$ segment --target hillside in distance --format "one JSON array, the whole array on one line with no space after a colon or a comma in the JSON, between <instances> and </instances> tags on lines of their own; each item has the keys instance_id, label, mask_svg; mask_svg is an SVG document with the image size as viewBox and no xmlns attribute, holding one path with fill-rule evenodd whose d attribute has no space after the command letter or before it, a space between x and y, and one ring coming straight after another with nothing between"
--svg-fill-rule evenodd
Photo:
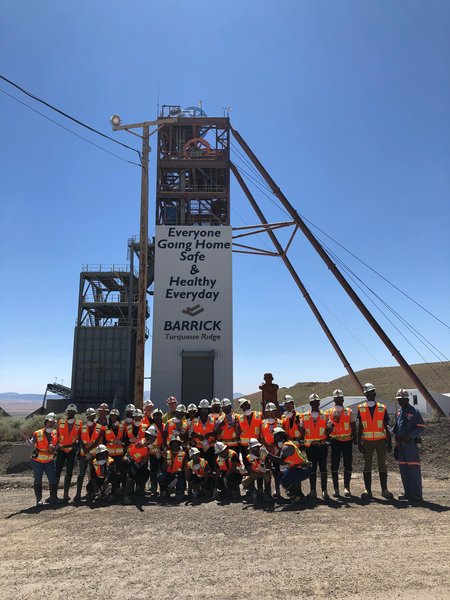
<instances>
[{"instance_id":1,"label":"hillside in distance","mask_svg":"<svg viewBox=\"0 0 450 600\"><path fill-rule=\"evenodd\" d=\"M278 398L281 402L284 395L288 394L293 397L297 405L302 405L308 403L309 394L316 393L321 397L330 396L335 388L340 388L346 396L355 395L361 395L362 391L357 388L348 374L328 382L300 382L288 388L279 386ZM408 379L402 368L400 366L365 369L355 373L362 384L370 382L375 385L379 397L389 400L394 398L397 391L400 387L415 388L415 384ZM450 361L424 364L416 364L411 366L417 375L428 389L433 392L444 393L450 392ZM261 402L261 391L250 394L246 394L246 398L251 399L256 407Z\"/></svg>"}]
</instances>

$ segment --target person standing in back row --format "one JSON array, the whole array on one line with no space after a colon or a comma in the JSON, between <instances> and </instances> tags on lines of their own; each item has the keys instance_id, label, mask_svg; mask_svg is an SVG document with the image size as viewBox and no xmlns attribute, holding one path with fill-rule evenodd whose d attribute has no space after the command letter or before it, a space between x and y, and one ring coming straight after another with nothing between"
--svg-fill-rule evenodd
<instances>
[{"instance_id":1,"label":"person standing in back row","mask_svg":"<svg viewBox=\"0 0 450 600\"><path fill-rule=\"evenodd\" d=\"M402 388L396 393L396 399L401 406L396 415L396 422L394 426L394 432L396 440L395 456L398 461L401 476L404 489L404 493L399 496L399 500L408 500L411 502L418 502L422 501L422 483L419 448L417 444L425 430L425 426L422 416L419 411L409 404L409 392Z\"/></svg>"},{"instance_id":2,"label":"person standing in back row","mask_svg":"<svg viewBox=\"0 0 450 600\"><path fill-rule=\"evenodd\" d=\"M377 456L379 476L382 492L382 496L387 499L393 499L393 494L388 490L387 483L388 475L387 475L386 452L392 452L392 447L391 434L388 427L389 423L389 416L385 405L376 401L376 392L375 387L372 383L367 383L362 387L367 400L358 406L358 445L359 449L364 455L364 467L363 474L365 486L365 490L361 495L361 499L370 499L373 497L372 490L372 471L373 455L375 451Z\"/></svg>"},{"instance_id":3,"label":"person standing in back row","mask_svg":"<svg viewBox=\"0 0 450 600\"><path fill-rule=\"evenodd\" d=\"M66 503L70 500L69 493L78 445L79 436L81 431L82 423L81 419L76 419L77 406L71 402L66 409L66 417L59 420L56 428L57 436L56 470L57 484L59 485L60 478L62 470L65 464L66 470L64 481L64 494L63 499Z\"/></svg>"},{"instance_id":4,"label":"person standing in back row","mask_svg":"<svg viewBox=\"0 0 450 600\"><path fill-rule=\"evenodd\" d=\"M320 397L314 393L309 396L309 401L311 410L303 414L300 424L300 428L304 436L304 442L307 458L311 464L310 485L310 491L308 495L309 499L317 499L316 487L317 477L317 466L321 475L321 483L322 497L325 501L329 499L327 488L327 460L328 450L327 439L331 430L326 412L320 411Z\"/></svg>"},{"instance_id":5,"label":"person standing in back row","mask_svg":"<svg viewBox=\"0 0 450 600\"><path fill-rule=\"evenodd\" d=\"M332 429L330 434L331 444L331 471L334 491L333 496L339 498L339 478L338 473L342 455L344 466L344 497L351 497L350 488L352 469L353 445L357 444L356 418L353 412L350 408L344 408L344 395L341 389L336 389L333 393L333 397L335 405L329 411L329 418Z\"/></svg>"}]
</instances>

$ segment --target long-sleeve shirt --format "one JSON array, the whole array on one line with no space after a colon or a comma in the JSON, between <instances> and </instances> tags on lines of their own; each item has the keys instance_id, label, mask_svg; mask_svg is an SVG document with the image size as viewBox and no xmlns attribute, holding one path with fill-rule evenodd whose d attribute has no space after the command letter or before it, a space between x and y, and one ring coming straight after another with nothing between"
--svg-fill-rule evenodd
<instances>
[{"instance_id":1,"label":"long-sleeve shirt","mask_svg":"<svg viewBox=\"0 0 450 600\"><path fill-rule=\"evenodd\" d=\"M421 437L424 433L425 429L425 425L421 413L412 406L408 404L408 405L398 410L394 427L394 432L397 437L407 437L414 439Z\"/></svg>"}]
</instances>

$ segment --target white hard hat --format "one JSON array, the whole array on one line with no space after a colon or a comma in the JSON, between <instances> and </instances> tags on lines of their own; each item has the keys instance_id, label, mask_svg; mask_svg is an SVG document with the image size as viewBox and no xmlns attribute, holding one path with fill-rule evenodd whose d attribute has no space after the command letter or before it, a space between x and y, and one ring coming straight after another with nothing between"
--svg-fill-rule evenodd
<instances>
[{"instance_id":1,"label":"white hard hat","mask_svg":"<svg viewBox=\"0 0 450 600\"><path fill-rule=\"evenodd\" d=\"M211 402L211 406L215 405L216 407L217 405L221 406L221 404L222 404L220 399L218 398L213 398Z\"/></svg>"},{"instance_id":2,"label":"white hard hat","mask_svg":"<svg viewBox=\"0 0 450 600\"><path fill-rule=\"evenodd\" d=\"M125 410L126 412L130 411L134 411L135 409L135 405L131 403L130 403L126 405Z\"/></svg>"},{"instance_id":3,"label":"white hard hat","mask_svg":"<svg viewBox=\"0 0 450 600\"><path fill-rule=\"evenodd\" d=\"M202 399L200 402L198 407L201 409L204 408L208 408L209 410L210 406L209 401L206 399Z\"/></svg>"},{"instance_id":4,"label":"white hard hat","mask_svg":"<svg viewBox=\"0 0 450 600\"><path fill-rule=\"evenodd\" d=\"M174 441L177 441L181 443L181 439L179 435L174 434L173 436L172 434L171 440L170 438L169 444Z\"/></svg>"},{"instance_id":5,"label":"white hard hat","mask_svg":"<svg viewBox=\"0 0 450 600\"><path fill-rule=\"evenodd\" d=\"M375 386L371 383L367 383L363 385L363 390L364 394L369 393L367 392L375 391Z\"/></svg>"},{"instance_id":6,"label":"white hard hat","mask_svg":"<svg viewBox=\"0 0 450 600\"><path fill-rule=\"evenodd\" d=\"M281 427L275 427L273 431L273 434L274 436L279 433L283 433L283 434L287 435L285 430Z\"/></svg>"},{"instance_id":7,"label":"white hard hat","mask_svg":"<svg viewBox=\"0 0 450 600\"><path fill-rule=\"evenodd\" d=\"M267 403L265 408L267 412L268 411L272 411L277 410L276 405L274 403L270 402L268 403Z\"/></svg>"},{"instance_id":8,"label":"white hard hat","mask_svg":"<svg viewBox=\"0 0 450 600\"><path fill-rule=\"evenodd\" d=\"M147 406L154 406L154 405L151 399L146 399L148 400L145 400L143 404L145 408L146 405Z\"/></svg>"},{"instance_id":9,"label":"white hard hat","mask_svg":"<svg viewBox=\"0 0 450 600\"><path fill-rule=\"evenodd\" d=\"M100 444L96 449L96 454L105 453L103 452L108 452L108 450L106 446L102 444Z\"/></svg>"},{"instance_id":10,"label":"white hard hat","mask_svg":"<svg viewBox=\"0 0 450 600\"><path fill-rule=\"evenodd\" d=\"M345 396L344 395L342 391L343 390L337 389L336 388L333 392L333 398L337 398Z\"/></svg>"},{"instance_id":11,"label":"white hard hat","mask_svg":"<svg viewBox=\"0 0 450 600\"><path fill-rule=\"evenodd\" d=\"M262 444L255 438L250 438L248 446L249 449L257 447L260 447Z\"/></svg>"},{"instance_id":12,"label":"white hard hat","mask_svg":"<svg viewBox=\"0 0 450 600\"><path fill-rule=\"evenodd\" d=\"M284 401L285 403L294 402L294 401L293 397L289 395L285 395L284 397Z\"/></svg>"},{"instance_id":13,"label":"white hard hat","mask_svg":"<svg viewBox=\"0 0 450 600\"><path fill-rule=\"evenodd\" d=\"M86 416L95 416L96 414L96 412L94 408L88 408L86 411Z\"/></svg>"},{"instance_id":14,"label":"white hard hat","mask_svg":"<svg viewBox=\"0 0 450 600\"><path fill-rule=\"evenodd\" d=\"M54 412L51 412L47 414L45 418L45 421L54 421L56 420L56 416Z\"/></svg>"},{"instance_id":15,"label":"white hard hat","mask_svg":"<svg viewBox=\"0 0 450 600\"><path fill-rule=\"evenodd\" d=\"M156 426L152 425L145 431L145 434L151 435L155 437L159 436L158 435L158 430Z\"/></svg>"},{"instance_id":16,"label":"white hard hat","mask_svg":"<svg viewBox=\"0 0 450 600\"><path fill-rule=\"evenodd\" d=\"M175 396L171 396L167 398L166 403L168 404L173 402L177 402L177 400Z\"/></svg>"},{"instance_id":17,"label":"white hard hat","mask_svg":"<svg viewBox=\"0 0 450 600\"><path fill-rule=\"evenodd\" d=\"M229 406L233 405L232 404L231 400L227 398L223 398L222 401L222 407Z\"/></svg>"},{"instance_id":18,"label":"white hard hat","mask_svg":"<svg viewBox=\"0 0 450 600\"><path fill-rule=\"evenodd\" d=\"M396 395L396 399L409 399L409 393L406 389L402 388L401 388L397 391Z\"/></svg>"},{"instance_id":19,"label":"white hard hat","mask_svg":"<svg viewBox=\"0 0 450 600\"><path fill-rule=\"evenodd\" d=\"M195 410L197 410L197 406L193 403L192 403L188 405L187 410L189 412Z\"/></svg>"},{"instance_id":20,"label":"white hard hat","mask_svg":"<svg viewBox=\"0 0 450 600\"><path fill-rule=\"evenodd\" d=\"M135 418L137 417L141 417L142 419L143 414L141 410L139 409L135 409L133 413L133 417Z\"/></svg>"},{"instance_id":21,"label":"white hard hat","mask_svg":"<svg viewBox=\"0 0 450 600\"><path fill-rule=\"evenodd\" d=\"M309 402L318 401L320 401L320 398L318 394L314 393L309 396Z\"/></svg>"},{"instance_id":22,"label":"white hard hat","mask_svg":"<svg viewBox=\"0 0 450 600\"><path fill-rule=\"evenodd\" d=\"M185 413L186 411L186 406L183 404L178 404L176 408L176 412L180 412Z\"/></svg>"},{"instance_id":23,"label":"white hard hat","mask_svg":"<svg viewBox=\"0 0 450 600\"><path fill-rule=\"evenodd\" d=\"M77 409L77 407L73 402L66 407L66 412L71 411L78 412Z\"/></svg>"},{"instance_id":24,"label":"white hard hat","mask_svg":"<svg viewBox=\"0 0 450 600\"><path fill-rule=\"evenodd\" d=\"M215 454L219 454L228 448L227 447L223 442L217 441L214 446L214 450Z\"/></svg>"},{"instance_id":25,"label":"white hard hat","mask_svg":"<svg viewBox=\"0 0 450 600\"><path fill-rule=\"evenodd\" d=\"M119 410L114 408L109 412L110 416L113 415L120 416Z\"/></svg>"},{"instance_id":26,"label":"white hard hat","mask_svg":"<svg viewBox=\"0 0 450 600\"><path fill-rule=\"evenodd\" d=\"M163 411L161 409L157 408L153 411L153 417L154 419L155 415L159 414L163 415Z\"/></svg>"},{"instance_id":27,"label":"white hard hat","mask_svg":"<svg viewBox=\"0 0 450 600\"><path fill-rule=\"evenodd\" d=\"M200 454L200 450L194 447L189 450L189 457L191 458L196 455L199 454Z\"/></svg>"},{"instance_id":28,"label":"white hard hat","mask_svg":"<svg viewBox=\"0 0 450 600\"><path fill-rule=\"evenodd\" d=\"M239 402L239 406L242 407L243 404L248 403L250 404L250 401L249 400L245 398L240 398L238 402Z\"/></svg>"}]
</instances>

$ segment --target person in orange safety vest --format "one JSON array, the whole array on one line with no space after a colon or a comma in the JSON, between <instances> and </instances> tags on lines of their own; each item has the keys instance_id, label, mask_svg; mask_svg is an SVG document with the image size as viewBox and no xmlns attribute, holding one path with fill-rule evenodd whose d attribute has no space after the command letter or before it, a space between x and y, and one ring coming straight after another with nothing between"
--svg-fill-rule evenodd
<instances>
[{"instance_id":1,"label":"person in orange safety vest","mask_svg":"<svg viewBox=\"0 0 450 600\"><path fill-rule=\"evenodd\" d=\"M357 443L356 418L352 410L343 406L344 402L344 395L341 389L337 389L333 391L334 406L328 410L329 421L332 428L330 435L331 445L331 472L334 490L333 496L337 498L340 496L339 489L339 478L338 474L341 456L342 456L344 465L344 497L351 497L350 489L350 485L352 470L352 449Z\"/></svg>"},{"instance_id":2,"label":"person in orange safety vest","mask_svg":"<svg viewBox=\"0 0 450 600\"><path fill-rule=\"evenodd\" d=\"M65 464L66 470L64 481L64 491L63 500L67 502L70 500L69 493L72 477L82 424L81 419L76 419L77 409L76 405L72 403L66 407L65 417L58 420L56 431L58 438L56 457L56 469L57 483L59 484L61 473Z\"/></svg>"},{"instance_id":3,"label":"person in orange safety vest","mask_svg":"<svg viewBox=\"0 0 450 600\"><path fill-rule=\"evenodd\" d=\"M189 455L190 460L186 463L185 472L185 477L191 488L192 492L192 502L194 505L199 504L202 495L206 496L211 494L213 485L212 478L212 472L206 459L202 458L199 448L190 448Z\"/></svg>"},{"instance_id":4,"label":"person in orange safety vest","mask_svg":"<svg viewBox=\"0 0 450 600\"><path fill-rule=\"evenodd\" d=\"M239 414L237 418L236 431L240 439L240 451L244 465L247 468L249 464L247 457L249 450L249 443L251 438L258 439L260 438L262 419L262 413L252 410L251 405L249 400L245 398L241 398L238 403L243 414Z\"/></svg>"},{"instance_id":5,"label":"person in orange safety vest","mask_svg":"<svg viewBox=\"0 0 450 600\"><path fill-rule=\"evenodd\" d=\"M179 436L175 435L169 442L167 451L163 452L161 471L158 475L158 482L160 486L161 494L161 498L165 500L172 491L176 493L175 498L177 502L183 499L185 487L185 471L187 460L186 452L182 448L181 440Z\"/></svg>"}]
</instances>

